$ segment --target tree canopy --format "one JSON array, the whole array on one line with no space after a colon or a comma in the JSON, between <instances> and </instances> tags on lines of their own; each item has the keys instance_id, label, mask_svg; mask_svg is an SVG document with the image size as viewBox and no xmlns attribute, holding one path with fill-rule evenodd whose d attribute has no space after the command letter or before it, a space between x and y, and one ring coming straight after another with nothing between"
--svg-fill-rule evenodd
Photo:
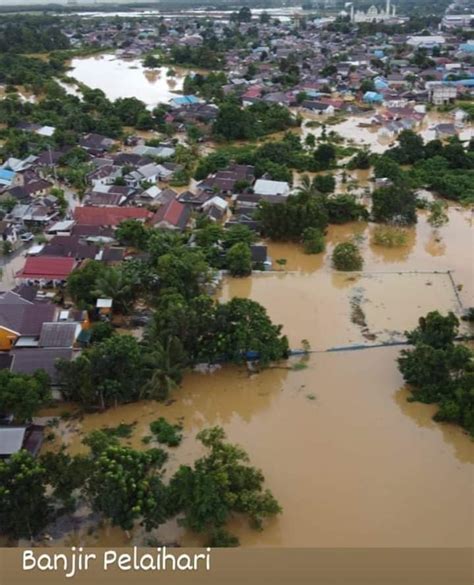
<instances>
[{"instance_id":1,"label":"tree canopy","mask_svg":"<svg viewBox=\"0 0 474 585\"><path fill-rule=\"evenodd\" d=\"M402 350L398 362L400 370L405 380L410 386L415 400L428 403L437 403L440 407L434 418L439 421L453 422L462 426L474 437L474 364L472 351L466 346L455 343L459 330L459 321L452 312L445 316L435 311L420 319L418 328L406 333L407 339L415 348Z\"/></svg>"}]
</instances>

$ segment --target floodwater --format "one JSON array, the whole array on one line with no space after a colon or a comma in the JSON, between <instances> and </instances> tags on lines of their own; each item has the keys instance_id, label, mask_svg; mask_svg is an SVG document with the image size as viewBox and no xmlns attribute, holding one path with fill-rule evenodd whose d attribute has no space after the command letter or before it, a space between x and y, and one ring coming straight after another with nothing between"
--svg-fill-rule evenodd
<instances>
[{"instance_id":1,"label":"floodwater","mask_svg":"<svg viewBox=\"0 0 474 585\"><path fill-rule=\"evenodd\" d=\"M162 17L166 20L180 18L197 18L201 17L215 20L217 19L227 23L233 10L201 9L189 9L187 10L178 10L174 11L166 10L145 10L121 12L114 12L113 16L124 18L151 18ZM254 18L258 17L264 11L274 18L278 18L282 22L290 22L292 17L296 14L303 12L299 7L286 8L252 9L252 14ZM107 18L111 16L111 12L95 11L81 12L76 14L82 18Z\"/></svg>"},{"instance_id":2,"label":"floodwater","mask_svg":"<svg viewBox=\"0 0 474 585\"><path fill-rule=\"evenodd\" d=\"M322 125L326 125L326 133L333 131L340 135L345 140L347 145L362 146L369 148L371 152L381 154L396 144L397 137L384 135L381 131L381 127L370 123L376 112L373 110L365 114L344 116L339 115L341 121L333 124L326 124L331 116L315 114L302 109L294 110L303 117L303 124L301 128L301 135L304 139L308 133L314 134L316 138L320 137L322 130ZM453 114L430 111L425 116L421 123L414 129L427 142L436 138L434 128L437 124L454 122ZM467 124L462 128L458 128L459 138L464 141L469 141L473 135L473 124ZM385 107L380 107L378 111L384 111ZM311 126L313 122L318 123L316 127Z\"/></svg>"},{"instance_id":3,"label":"floodwater","mask_svg":"<svg viewBox=\"0 0 474 585\"><path fill-rule=\"evenodd\" d=\"M196 432L211 425L223 425L230 441L241 444L249 453L253 464L263 469L268 485L283 507L283 514L267 524L263 532L255 532L238 520L230 528L237 534L243 546L322 546L327 547L374 546L468 546L471 536L472 444L458 427L435 424L431 419L434 407L405 402L407 395L395 362L398 351L393 347L365 351L314 354L307 363L308 368L296 371L281 366L253 376L241 369L223 368L211 374L190 373L170 406L149 402L123 406L99 415L89 415L81 422L68 422L77 432L65 434L64 439L73 453L83 451L80 439L91 430L105 425L115 426L122 422L136 422L130 444L137 448L142 447L142 438L149 434L149 423L161 416L184 425L183 443L171 452L168 470L173 473L179 463L191 463L204 452L194 439ZM130 541L121 530L104 526L94 531L85 523L54 543L112 546L147 543L151 537L160 542L180 542L184 545L200 545L200 539L171 522L146 536L137 526Z\"/></svg>"},{"instance_id":4,"label":"floodwater","mask_svg":"<svg viewBox=\"0 0 474 585\"><path fill-rule=\"evenodd\" d=\"M111 54L102 54L92 56L76 58L71 61L71 69L69 76L93 89L101 89L111 101L119 98L136 97L142 101L151 108L160 103L167 103L181 92L185 76L189 71L179 67L161 67L154 69L148 69L143 66L141 59L123 59ZM168 74L173 71L173 75Z\"/></svg>"},{"instance_id":5,"label":"floodwater","mask_svg":"<svg viewBox=\"0 0 474 585\"><path fill-rule=\"evenodd\" d=\"M364 350L314 353L308 358L290 360L252 376L244 368L224 367L209 373L188 373L169 405L147 401L121 406L103 413L63 419L53 430L57 438L45 448L56 449L63 443L71 453L84 452L83 437L93 429L134 422L133 435L123 443L143 449L142 439L150 434L149 423L161 416L183 425L183 443L171 451L166 468L167 478L181 464L190 464L204 452L195 439L196 432L213 425L223 425L229 440L246 448L252 463L263 470L268 485L283 507L283 514L266 525L263 532L255 532L238 518L229 526L244 546L399 547L452 547L472 545L472 465L474 461L473 443L459 427L432 422L435 406L406 402L409 395L395 362L401 348L385 347ZM460 311L453 284L445 271L451 269L465 306L473 304L474 281L472 269L472 225L469 211L449 208L450 224L434 232L422 214L404 249L381 249L370 242L373 226L361 223L330 227L326 254L306 256L296 244L270 244L269 249L273 259L285 257L288 263L284 270L243 279L226 279L219 297L244 296L261 301L275 320L282 323L293 347L306 337L315 349L354 343L369 344L396 338L400 332L415 325L418 317L432 309ZM159 543L202 544L202 540L171 521L148 535L138 526L129 537L122 531L102 523L86 509L80 509L68 527L50 531L52 544L81 544L105 546ZM334 244L358 235L365 260L365 273L335 273L330 267L330 254ZM45 414L59 416L68 404Z\"/></svg>"},{"instance_id":6,"label":"floodwater","mask_svg":"<svg viewBox=\"0 0 474 585\"><path fill-rule=\"evenodd\" d=\"M277 272L244 279L230 279L224 285L221 299L227 300L233 297L248 297L264 305L273 321L284 325L292 348L301 347L302 332L304 338L310 342L312 348L319 350L371 341L380 343L403 339L403 332L416 326L420 316L437 309L445 311L458 309L455 294L448 274L403 274L393 273L369 274L316 272L312 274L300 274ZM352 322L352 314L357 307L364 323Z\"/></svg>"},{"instance_id":7,"label":"floodwater","mask_svg":"<svg viewBox=\"0 0 474 585\"><path fill-rule=\"evenodd\" d=\"M377 245L373 241L373 233L376 225L363 222L329 226L326 238L326 250L324 254L312 255L304 254L301 246L285 243L268 242L268 253L273 261L284 257L287 261L285 271L297 271L304 275L323 270L327 272L331 272L331 257L333 249L338 243L356 238L364 259L364 270L371 273L376 272L435 271L442 272L451 271L464 307L474 306L474 268L473 261L474 239L474 216L472 210L463 208L450 204L448 211L449 221L445 226L435 229L427 221L427 213L418 213L418 224L414 227L406 229L407 239L405 246L397 248L389 248Z\"/></svg>"}]
</instances>

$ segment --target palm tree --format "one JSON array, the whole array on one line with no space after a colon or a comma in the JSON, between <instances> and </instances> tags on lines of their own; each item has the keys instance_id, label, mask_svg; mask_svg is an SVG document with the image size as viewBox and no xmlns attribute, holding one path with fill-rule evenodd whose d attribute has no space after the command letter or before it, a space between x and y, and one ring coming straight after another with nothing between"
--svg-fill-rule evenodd
<instances>
[{"instance_id":1,"label":"palm tree","mask_svg":"<svg viewBox=\"0 0 474 585\"><path fill-rule=\"evenodd\" d=\"M120 270L115 268L109 268L102 276L97 279L96 285L96 289L93 294L101 298L109 298L113 300L113 304L121 313L125 314L129 312L132 307L134 298L134 288L131 279Z\"/></svg>"},{"instance_id":2,"label":"palm tree","mask_svg":"<svg viewBox=\"0 0 474 585\"><path fill-rule=\"evenodd\" d=\"M169 396L170 392L178 386L182 379L183 371L187 364L186 355L179 339L175 337L170 337L164 342L156 342L152 347L150 352L145 358L145 366L149 372L149 378L142 388L141 394L141 398L151 398L157 400L164 400Z\"/></svg>"},{"instance_id":3,"label":"palm tree","mask_svg":"<svg viewBox=\"0 0 474 585\"><path fill-rule=\"evenodd\" d=\"M316 185L315 178L311 179L310 175L303 175L301 179L301 183L297 190L299 194L306 199L309 199L313 197L320 197L322 196L321 192L317 189Z\"/></svg>"}]
</instances>

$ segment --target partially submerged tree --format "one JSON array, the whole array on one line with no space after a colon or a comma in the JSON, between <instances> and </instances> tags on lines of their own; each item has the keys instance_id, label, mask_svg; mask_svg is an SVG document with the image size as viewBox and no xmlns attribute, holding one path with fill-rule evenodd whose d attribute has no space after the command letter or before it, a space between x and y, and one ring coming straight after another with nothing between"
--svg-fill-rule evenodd
<instances>
[{"instance_id":1,"label":"partially submerged tree","mask_svg":"<svg viewBox=\"0 0 474 585\"><path fill-rule=\"evenodd\" d=\"M360 253L359 249L355 243L351 242L344 242L338 244L333 251L332 260L334 268L341 271L358 271L362 269L363 263L363 258Z\"/></svg>"},{"instance_id":2,"label":"partially submerged tree","mask_svg":"<svg viewBox=\"0 0 474 585\"><path fill-rule=\"evenodd\" d=\"M472 351L466 346L454 343L459 329L459 321L452 312L445 316L435 311L420 319L418 328L406 333L408 341L414 345L414 349L403 349L398 360L399 367L406 382L410 384L414 399L427 403L437 403L440 408L434 416L435 420L457 423L464 427L474 437L474 364Z\"/></svg>"},{"instance_id":3,"label":"partially submerged tree","mask_svg":"<svg viewBox=\"0 0 474 585\"><path fill-rule=\"evenodd\" d=\"M50 507L46 492L46 470L28 451L22 450L5 460L0 460L0 533L4 534L16 539L21 538L31 539L45 527L50 517Z\"/></svg>"},{"instance_id":4,"label":"partially submerged tree","mask_svg":"<svg viewBox=\"0 0 474 585\"><path fill-rule=\"evenodd\" d=\"M86 492L91 500L94 509L109 519L113 525L117 525L126 530L132 529L134 522L139 521L149 530L156 527L167 519L165 487L162 481L160 469L163 463L163 455L161 450L153 449L143 452L124 447L107 447L94 461L92 471L86 485Z\"/></svg>"},{"instance_id":5,"label":"partially submerged tree","mask_svg":"<svg viewBox=\"0 0 474 585\"><path fill-rule=\"evenodd\" d=\"M223 529L234 514L248 517L252 526L261 529L264 520L281 513L281 508L269 490L263 489L264 477L261 471L249 465L249 458L245 451L239 447L225 442L225 434L222 428L214 427L200 432L197 437L208 450L208 454L197 460L193 467L181 466L170 482L170 499L172 511L176 514L184 514L184 525L197 532L206 532L216 535L216 530ZM217 532L221 537L223 533ZM230 541L235 545L235 540ZM230 542L226 537L226 543Z\"/></svg>"}]
</instances>

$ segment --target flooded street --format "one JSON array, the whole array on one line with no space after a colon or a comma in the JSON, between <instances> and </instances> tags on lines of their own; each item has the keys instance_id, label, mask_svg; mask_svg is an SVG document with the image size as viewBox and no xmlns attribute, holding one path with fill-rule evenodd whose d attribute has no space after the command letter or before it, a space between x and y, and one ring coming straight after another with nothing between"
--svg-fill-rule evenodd
<instances>
[{"instance_id":1,"label":"flooded street","mask_svg":"<svg viewBox=\"0 0 474 585\"><path fill-rule=\"evenodd\" d=\"M54 431L57 439L46 448L57 448L64 443L72 454L86 451L81 439L93 429L134 423L132 436L122 442L144 449L143 438L150 434L149 423L163 415L169 422L183 424L183 444L171 451L165 475L173 473L180 463L190 464L204 452L194 435L206 426L223 425L229 440L245 447L253 464L263 469L268 485L283 507L283 514L257 533L236 519L230 528L245 546L404 547L454 547L472 544L472 473L474 458L473 441L458 427L431 421L437 407L407 402L408 393L396 364L399 346L363 350L313 354L295 367L295 358L251 377L244 368L224 367L211 374L188 373L170 405L145 401L78 418L64 419ZM422 214L404 249L379 248L371 243L372 224L353 224L330 227L326 254L306 256L296 244L270 244L271 258L287 258L286 270L240 279L226 279L220 297L245 296L262 302L276 321L282 323L293 347L306 337L315 350L350 343L375 343L396 338L395 333L416 325L417 318L431 309L460 311L454 286L445 271L451 269L465 305L473 305L474 280L472 270L472 229L469 211L450 208L450 223L434 233ZM199 537L183 530L173 521L148 534L136 526L130 541L122 530L101 524L86 512L76 514L76 525L55 536L51 543L109 546L156 543L203 544ZM364 239L365 274L336 273L329 268L332 246L357 234ZM365 328L353 314L354 305L363 309ZM65 408L60 406L47 415L59 416Z\"/></svg>"},{"instance_id":2,"label":"flooded street","mask_svg":"<svg viewBox=\"0 0 474 585\"><path fill-rule=\"evenodd\" d=\"M170 67L161 67L154 69L147 69L143 67L141 59L123 59L111 54L101 54L82 58L76 58L71 61L70 76L93 89L100 89L105 93L108 99L113 100L120 98L136 97L142 101L151 108L160 103L168 103L170 99L177 96L182 89L185 76L189 71L179 67L172 67L172 76Z\"/></svg>"}]
</instances>

